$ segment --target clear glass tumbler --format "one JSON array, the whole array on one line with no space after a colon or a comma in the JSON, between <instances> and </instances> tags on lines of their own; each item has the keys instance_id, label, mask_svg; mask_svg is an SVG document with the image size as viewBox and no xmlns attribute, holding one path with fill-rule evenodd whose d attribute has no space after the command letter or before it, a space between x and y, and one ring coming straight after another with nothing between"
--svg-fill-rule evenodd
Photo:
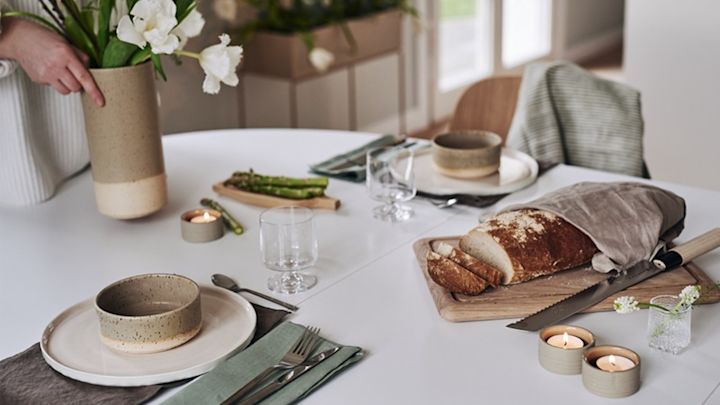
<instances>
[{"instance_id":1,"label":"clear glass tumbler","mask_svg":"<svg viewBox=\"0 0 720 405\"><path fill-rule=\"evenodd\" d=\"M650 307L649 312L647 335L648 342L650 347L663 351L677 354L689 346L691 339L691 326L692 306L678 306L679 297L670 295L661 295L651 299L650 303L667 309L669 311L664 311L658 308Z\"/></svg>"},{"instance_id":2,"label":"clear glass tumbler","mask_svg":"<svg viewBox=\"0 0 720 405\"><path fill-rule=\"evenodd\" d=\"M311 267L316 263L318 256L318 244L314 227L312 210L301 207L276 207L264 211L260 216L260 246L265 266L280 273L268 279L268 288L272 291L287 294L293 294L305 291L316 284L317 279L314 275L302 274L298 271Z\"/></svg>"},{"instance_id":3,"label":"clear glass tumbler","mask_svg":"<svg viewBox=\"0 0 720 405\"><path fill-rule=\"evenodd\" d=\"M412 151L401 147L383 147L370 150L367 154L366 184L370 198L386 203L373 209L374 217L389 222L399 222L407 220L413 216L413 208L399 204L412 199L416 193L414 170L414 155Z\"/></svg>"}]
</instances>

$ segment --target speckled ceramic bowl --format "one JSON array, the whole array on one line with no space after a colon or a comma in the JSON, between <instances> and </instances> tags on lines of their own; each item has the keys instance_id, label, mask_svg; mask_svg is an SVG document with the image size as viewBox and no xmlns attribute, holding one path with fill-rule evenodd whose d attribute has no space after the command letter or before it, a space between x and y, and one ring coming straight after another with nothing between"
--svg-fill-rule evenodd
<instances>
[{"instance_id":1,"label":"speckled ceramic bowl","mask_svg":"<svg viewBox=\"0 0 720 405\"><path fill-rule=\"evenodd\" d=\"M99 319L101 341L113 350L129 353L153 353L167 350L185 343L192 338L200 331L202 324L200 289L194 281L182 276L171 274L143 274L118 281L101 290L95 298L95 308Z\"/></svg>"},{"instance_id":2,"label":"speckled ceramic bowl","mask_svg":"<svg viewBox=\"0 0 720 405\"><path fill-rule=\"evenodd\" d=\"M466 179L479 178L495 173L500 165L502 138L497 134L487 131L472 130L474 131L460 131L447 133L436 136L433 140L432 151L432 156L435 169L440 173L450 177Z\"/></svg>"}]
</instances>

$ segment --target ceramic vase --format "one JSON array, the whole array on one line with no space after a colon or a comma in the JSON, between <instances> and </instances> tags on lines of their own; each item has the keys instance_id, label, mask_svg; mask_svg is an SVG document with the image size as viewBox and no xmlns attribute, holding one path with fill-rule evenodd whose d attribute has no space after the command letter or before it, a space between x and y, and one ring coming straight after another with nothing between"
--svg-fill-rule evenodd
<instances>
[{"instance_id":1,"label":"ceramic vase","mask_svg":"<svg viewBox=\"0 0 720 405\"><path fill-rule=\"evenodd\" d=\"M167 203L167 190L158 111L158 104L152 67L150 62L135 66L107 69L90 69L91 73L105 98L106 104L102 108L95 105L87 95L83 94L82 99L97 207L101 214L118 219L130 219L144 217L161 209Z\"/></svg>"}]
</instances>

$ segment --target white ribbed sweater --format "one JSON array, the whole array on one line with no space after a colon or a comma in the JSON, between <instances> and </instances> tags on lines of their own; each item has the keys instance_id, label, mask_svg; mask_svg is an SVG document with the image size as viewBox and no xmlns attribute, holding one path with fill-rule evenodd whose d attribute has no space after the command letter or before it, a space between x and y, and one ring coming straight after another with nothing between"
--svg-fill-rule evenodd
<instances>
[{"instance_id":1,"label":"white ribbed sweater","mask_svg":"<svg viewBox=\"0 0 720 405\"><path fill-rule=\"evenodd\" d=\"M89 157L79 94L63 96L50 87L34 84L16 63L8 60L0 60L0 204L17 205L29 205L49 199L63 181L88 165ZM14 9L27 11L42 15L44 14L37 0L8 0L9 5Z\"/></svg>"}]
</instances>

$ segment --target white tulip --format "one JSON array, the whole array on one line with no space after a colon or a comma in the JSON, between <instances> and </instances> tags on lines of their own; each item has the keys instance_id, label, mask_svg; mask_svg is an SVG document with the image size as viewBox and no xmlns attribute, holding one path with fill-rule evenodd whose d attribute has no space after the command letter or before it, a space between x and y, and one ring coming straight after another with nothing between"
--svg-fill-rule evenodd
<instances>
[{"instance_id":1,"label":"white tulip","mask_svg":"<svg viewBox=\"0 0 720 405\"><path fill-rule=\"evenodd\" d=\"M175 17L176 9L175 3L171 0L139 0L134 6L130 12L133 18L128 15L123 16L118 23L117 32L118 38L123 41L144 48L148 42L151 46L152 52L156 54L172 54L178 47L180 43L179 38L171 32L178 22Z\"/></svg>"},{"instance_id":2,"label":"white tulip","mask_svg":"<svg viewBox=\"0 0 720 405\"><path fill-rule=\"evenodd\" d=\"M185 18L184 20L173 29L172 33L178 37L180 42L178 48L179 49L183 49L189 38L198 36L204 27L205 21L201 14L194 8Z\"/></svg>"},{"instance_id":3,"label":"white tulip","mask_svg":"<svg viewBox=\"0 0 720 405\"><path fill-rule=\"evenodd\" d=\"M209 94L217 94L220 89L220 82L230 86L236 86L239 81L236 70L242 58L242 47L238 46L227 46L230 42L230 37L226 34L219 35L220 44L214 45L207 48L202 51L199 56L199 62L206 75L203 85L203 91Z\"/></svg>"},{"instance_id":4,"label":"white tulip","mask_svg":"<svg viewBox=\"0 0 720 405\"><path fill-rule=\"evenodd\" d=\"M308 56L311 64L320 72L324 72L331 66L335 59L334 55L326 49L316 47L311 50Z\"/></svg>"}]
</instances>

